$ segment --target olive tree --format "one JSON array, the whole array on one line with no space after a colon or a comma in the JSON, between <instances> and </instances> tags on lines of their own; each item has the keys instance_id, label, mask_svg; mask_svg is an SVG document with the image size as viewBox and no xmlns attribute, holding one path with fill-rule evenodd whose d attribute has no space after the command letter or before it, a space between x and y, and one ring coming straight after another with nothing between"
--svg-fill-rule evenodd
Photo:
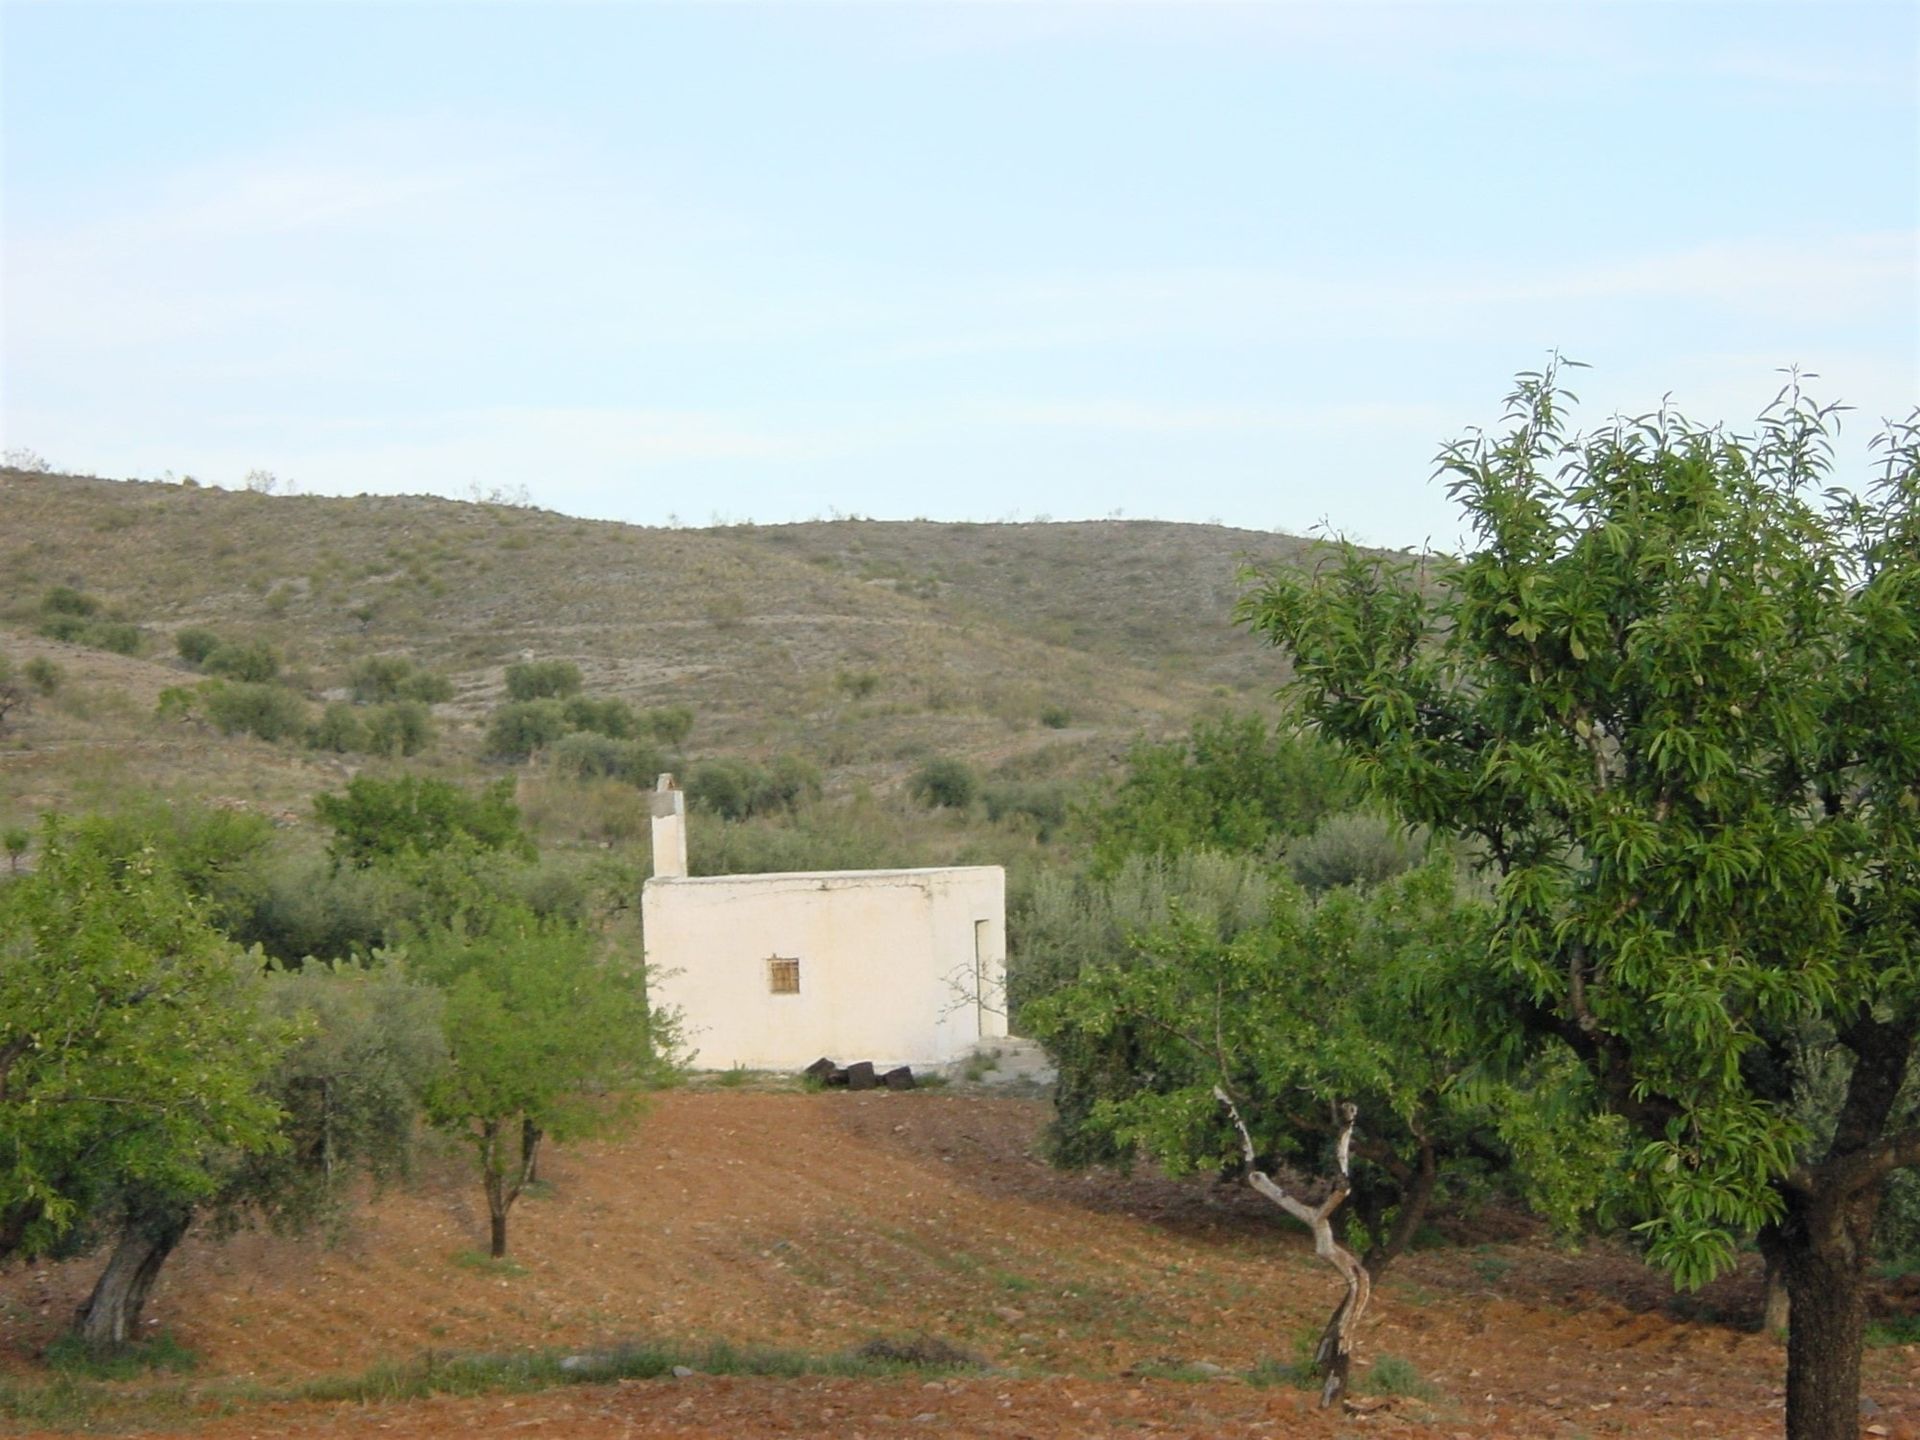
<instances>
[{"instance_id":1,"label":"olive tree","mask_svg":"<svg viewBox=\"0 0 1920 1440\"><path fill-rule=\"evenodd\" d=\"M1472 841L1493 873L1498 921L1482 963L1520 983L1522 1023L1579 1055L1599 1096L1638 1136L1630 1180L1648 1253L1683 1285L1698 1285L1732 1264L1739 1237L1754 1230L1782 1262L1791 1299L1786 1420L1792 1437L1853 1436L1872 1229L1890 1174L1920 1163L1920 1122L1909 1083L1920 1025L1920 429L1894 424L1881 438L1879 478L1862 492L1830 489L1832 417L1789 387L1749 437L1700 427L1667 412L1571 434L1568 396L1554 368L1520 378L1502 435L1473 435L1443 451L1441 465L1478 541L1456 564L1385 559L1350 548L1316 574L1268 576L1245 597L1242 617L1292 659L1296 702L1405 818ZM1845 1075L1830 1132L1814 1137L1799 1102L1813 1079Z\"/></svg>"}]
</instances>

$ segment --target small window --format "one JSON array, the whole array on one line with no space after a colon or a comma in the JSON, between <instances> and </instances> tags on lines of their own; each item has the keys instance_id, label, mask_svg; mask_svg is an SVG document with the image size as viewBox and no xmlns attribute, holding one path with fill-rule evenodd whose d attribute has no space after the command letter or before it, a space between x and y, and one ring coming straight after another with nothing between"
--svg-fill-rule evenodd
<instances>
[{"instance_id":1,"label":"small window","mask_svg":"<svg viewBox=\"0 0 1920 1440\"><path fill-rule=\"evenodd\" d=\"M769 957L768 963L770 992L774 994L800 994L800 961L796 958L775 957Z\"/></svg>"}]
</instances>

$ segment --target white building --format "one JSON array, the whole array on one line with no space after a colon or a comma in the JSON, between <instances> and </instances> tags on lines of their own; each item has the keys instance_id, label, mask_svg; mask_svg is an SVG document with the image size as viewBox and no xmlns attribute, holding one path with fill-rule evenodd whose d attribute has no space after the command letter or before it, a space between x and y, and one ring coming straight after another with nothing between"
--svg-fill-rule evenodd
<instances>
[{"instance_id":1,"label":"white building","mask_svg":"<svg viewBox=\"0 0 1920 1440\"><path fill-rule=\"evenodd\" d=\"M772 873L694 878L687 875L684 794L664 775L652 797L653 876L643 885L642 918L652 998L680 1012L695 1068L799 1069L817 1058L926 1066L950 1063L968 1054L981 1040L1005 1036L1005 879L1002 867L983 866L867 871Z\"/></svg>"}]
</instances>

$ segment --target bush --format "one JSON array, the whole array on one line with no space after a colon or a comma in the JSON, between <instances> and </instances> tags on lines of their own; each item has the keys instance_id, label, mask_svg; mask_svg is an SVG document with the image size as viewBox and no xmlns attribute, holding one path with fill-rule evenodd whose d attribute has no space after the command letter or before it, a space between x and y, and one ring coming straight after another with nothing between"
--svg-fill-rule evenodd
<instances>
[{"instance_id":1,"label":"bush","mask_svg":"<svg viewBox=\"0 0 1920 1440\"><path fill-rule=\"evenodd\" d=\"M736 758L715 759L696 768L688 779L686 790L690 804L732 820L789 812L820 793L820 780L817 769L798 756L782 755L769 768Z\"/></svg>"},{"instance_id":2,"label":"bush","mask_svg":"<svg viewBox=\"0 0 1920 1440\"><path fill-rule=\"evenodd\" d=\"M208 673L235 681L257 684L269 682L278 676L281 666L280 657L272 647L264 642L240 643L221 643L205 656L202 666Z\"/></svg>"},{"instance_id":3,"label":"bush","mask_svg":"<svg viewBox=\"0 0 1920 1440\"><path fill-rule=\"evenodd\" d=\"M306 705L297 695L280 686L249 682L212 681L201 688L201 706L208 719L225 735L247 733L270 742L305 734L307 730Z\"/></svg>"},{"instance_id":4,"label":"bush","mask_svg":"<svg viewBox=\"0 0 1920 1440\"><path fill-rule=\"evenodd\" d=\"M27 662L22 672L26 680L44 696L51 696L60 688L64 677L61 668L53 661L45 657L37 657Z\"/></svg>"},{"instance_id":5,"label":"bush","mask_svg":"<svg viewBox=\"0 0 1920 1440\"><path fill-rule=\"evenodd\" d=\"M349 673L349 686L353 700L362 703L382 703L399 697L401 686L413 672L412 662L399 656L369 656L357 663Z\"/></svg>"},{"instance_id":6,"label":"bush","mask_svg":"<svg viewBox=\"0 0 1920 1440\"><path fill-rule=\"evenodd\" d=\"M592 732L575 732L553 743L545 752L547 762L556 776L572 779L616 778L642 788L650 787L661 772L669 768L663 754L649 742L642 740L623 740Z\"/></svg>"},{"instance_id":7,"label":"bush","mask_svg":"<svg viewBox=\"0 0 1920 1440\"><path fill-rule=\"evenodd\" d=\"M1291 843L1285 856L1296 880L1309 891L1323 891L1344 886L1378 884L1418 864L1425 847L1425 831L1410 831L1390 818L1360 810L1328 816L1309 836Z\"/></svg>"},{"instance_id":8,"label":"bush","mask_svg":"<svg viewBox=\"0 0 1920 1440\"><path fill-rule=\"evenodd\" d=\"M1036 838L1044 843L1066 824L1070 811L1068 786L1060 782L1003 782L987 786L982 793L989 820L995 822L1023 817L1032 822Z\"/></svg>"},{"instance_id":9,"label":"bush","mask_svg":"<svg viewBox=\"0 0 1920 1440\"><path fill-rule=\"evenodd\" d=\"M512 761L525 760L535 751L560 739L569 732L564 705L558 700L549 698L507 704L497 708L490 718L485 741L487 752L495 757Z\"/></svg>"},{"instance_id":10,"label":"bush","mask_svg":"<svg viewBox=\"0 0 1920 1440\"><path fill-rule=\"evenodd\" d=\"M972 803L978 790L978 781L971 767L964 762L954 758L940 758L928 762L909 781L909 794L930 808L966 809Z\"/></svg>"},{"instance_id":11,"label":"bush","mask_svg":"<svg viewBox=\"0 0 1920 1440\"><path fill-rule=\"evenodd\" d=\"M144 647L144 632L136 625L124 622L94 621L87 627L87 631L81 642L96 648L128 656L138 655Z\"/></svg>"},{"instance_id":12,"label":"bush","mask_svg":"<svg viewBox=\"0 0 1920 1440\"><path fill-rule=\"evenodd\" d=\"M389 780L357 776L342 793L316 796L315 813L336 835L329 849L336 862L362 866L410 852L423 855L445 848L458 840L532 860L535 848L521 828L511 780L502 780L474 794L445 781L414 775L401 775Z\"/></svg>"},{"instance_id":13,"label":"bush","mask_svg":"<svg viewBox=\"0 0 1920 1440\"><path fill-rule=\"evenodd\" d=\"M1071 713L1066 707L1059 705L1049 705L1042 708L1039 718L1044 727L1052 729L1065 729L1071 722Z\"/></svg>"},{"instance_id":14,"label":"bush","mask_svg":"<svg viewBox=\"0 0 1920 1440\"><path fill-rule=\"evenodd\" d=\"M508 693L512 700L523 702L552 698L564 698L578 692L582 685L581 673L577 665L567 661L555 660L517 663L506 666L505 679Z\"/></svg>"},{"instance_id":15,"label":"bush","mask_svg":"<svg viewBox=\"0 0 1920 1440\"><path fill-rule=\"evenodd\" d=\"M694 723L694 713L690 708L682 706L650 708L641 718L642 728L649 736L667 746L677 747L685 743Z\"/></svg>"},{"instance_id":16,"label":"bush","mask_svg":"<svg viewBox=\"0 0 1920 1440\"><path fill-rule=\"evenodd\" d=\"M70 586L60 585L48 590L41 601L41 610L44 616L67 616L86 618L94 616L100 609L98 600Z\"/></svg>"},{"instance_id":17,"label":"bush","mask_svg":"<svg viewBox=\"0 0 1920 1440\"><path fill-rule=\"evenodd\" d=\"M219 648L221 641L215 631L202 627L191 627L175 633L175 646L181 658L196 666L203 664L209 655Z\"/></svg>"},{"instance_id":18,"label":"bush","mask_svg":"<svg viewBox=\"0 0 1920 1440\"><path fill-rule=\"evenodd\" d=\"M25 686L18 677L11 662L4 655L0 655L0 729L4 729L10 711L28 709L29 697Z\"/></svg>"},{"instance_id":19,"label":"bush","mask_svg":"<svg viewBox=\"0 0 1920 1440\"><path fill-rule=\"evenodd\" d=\"M401 682L399 689L399 698L427 704L445 703L453 698L454 688L450 679L440 673L418 670Z\"/></svg>"},{"instance_id":20,"label":"bush","mask_svg":"<svg viewBox=\"0 0 1920 1440\"><path fill-rule=\"evenodd\" d=\"M617 739L629 738L638 734L640 729L639 718L628 703L616 698L596 699L584 696L575 696L564 702L566 719L573 728Z\"/></svg>"},{"instance_id":21,"label":"bush","mask_svg":"<svg viewBox=\"0 0 1920 1440\"><path fill-rule=\"evenodd\" d=\"M433 726L426 704L413 700L403 700L369 708L366 718L367 748L372 753L388 756L411 756L428 747L433 739Z\"/></svg>"},{"instance_id":22,"label":"bush","mask_svg":"<svg viewBox=\"0 0 1920 1440\"><path fill-rule=\"evenodd\" d=\"M342 701L329 704L320 719L309 733L308 744L313 749L342 754L364 752L367 748L367 728L358 710L350 703Z\"/></svg>"}]
</instances>

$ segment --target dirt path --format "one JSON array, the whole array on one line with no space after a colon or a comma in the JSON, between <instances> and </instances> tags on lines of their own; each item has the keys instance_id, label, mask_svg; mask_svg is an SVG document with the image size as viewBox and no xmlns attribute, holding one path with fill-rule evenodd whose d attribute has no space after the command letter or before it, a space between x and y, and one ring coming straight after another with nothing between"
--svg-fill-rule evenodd
<instances>
[{"instance_id":1,"label":"dirt path","mask_svg":"<svg viewBox=\"0 0 1920 1440\"><path fill-rule=\"evenodd\" d=\"M1059 1174L1031 1155L1044 1104L947 1091L808 1095L709 1090L668 1095L628 1138L554 1154L543 1193L515 1209L509 1271L476 1260L485 1221L478 1188L450 1162L408 1193L383 1196L337 1249L248 1233L223 1244L191 1239L161 1281L150 1318L204 1358L204 1375L278 1383L441 1351L583 1350L641 1339L726 1340L832 1353L877 1337L929 1333L971 1348L1010 1374L930 1382L706 1376L576 1387L530 1396L259 1408L191 1427L207 1435L378 1433L427 1437L474 1431L572 1435L1096 1435L1311 1435L1365 1428L1410 1435L1777 1435L1783 1350L1733 1325L1672 1320L1664 1281L1612 1250L1570 1258L1533 1241L1492 1242L1414 1254L1387 1279L1359 1339L1364 1359L1410 1367L1426 1395L1378 1397L1372 1413L1339 1421L1312 1413L1310 1394L1235 1381L1157 1379L1176 1366L1250 1367L1289 1360L1331 1307L1337 1284L1295 1232L1243 1189L1134 1176ZM0 1363L23 1377L85 1291L95 1261L0 1274ZM1886 1434L1920 1438L1920 1346L1869 1351L1867 1389ZM1750 1277L1705 1297L1736 1316L1755 1301Z\"/></svg>"}]
</instances>

